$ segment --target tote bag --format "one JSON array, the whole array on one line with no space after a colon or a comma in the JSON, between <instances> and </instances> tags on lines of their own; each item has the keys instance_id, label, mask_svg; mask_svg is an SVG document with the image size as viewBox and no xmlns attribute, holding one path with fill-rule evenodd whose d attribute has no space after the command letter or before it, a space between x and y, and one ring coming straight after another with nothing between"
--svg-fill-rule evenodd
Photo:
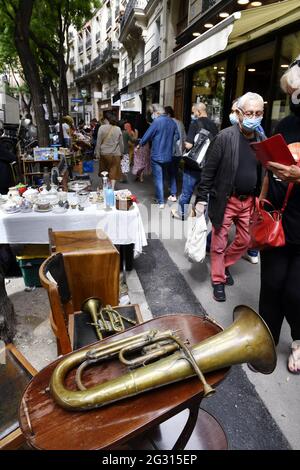
<instances>
[{"instance_id":1,"label":"tote bag","mask_svg":"<svg viewBox=\"0 0 300 470\"><path fill-rule=\"evenodd\" d=\"M199 217L193 216L188 219L189 224L188 229L187 239L184 252L185 256L192 262L202 262L205 260L206 252L207 226L204 214Z\"/></svg>"}]
</instances>

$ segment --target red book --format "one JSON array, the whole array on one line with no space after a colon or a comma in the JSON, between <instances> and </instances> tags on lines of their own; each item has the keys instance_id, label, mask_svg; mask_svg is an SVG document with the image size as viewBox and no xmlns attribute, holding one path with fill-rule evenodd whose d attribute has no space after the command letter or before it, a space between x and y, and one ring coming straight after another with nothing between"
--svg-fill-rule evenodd
<instances>
[{"instance_id":1,"label":"red book","mask_svg":"<svg viewBox=\"0 0 300 470\"><path fill-rule=\"evenodd\" d=\"M296 163L290 150L281 134L277 134L261 142L250 143L251 147L255 150L256 157L261 163L265 168L268 162L276 162L285 165L289 166Z\"/></svg>"}]
</instances>

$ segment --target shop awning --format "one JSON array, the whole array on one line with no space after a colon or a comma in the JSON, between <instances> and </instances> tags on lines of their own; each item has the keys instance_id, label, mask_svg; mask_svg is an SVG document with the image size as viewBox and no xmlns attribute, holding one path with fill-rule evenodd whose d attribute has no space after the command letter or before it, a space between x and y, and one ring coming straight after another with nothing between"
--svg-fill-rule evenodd
<instances>
[{"instance_id":1,"label":"shop awning","mask_svg":"<svg viewBox=\"0 0 300 470\"><path fill-rule=\"evenodd\" d=\"M234 22L234 26L229 38L227 49L234 47L276 30L300 20L300 0L286 0L281 2L247 10L240 13L240 18Z\"/></svg>"},{"instance_id":2,"label":"shop awning","mask_svg":"<svg viewBox=\"0 0 300 470\"><path fill-rule=\"evenodd\" d=\"M157 82L165 79L184 69L227 50L231 49L256 38L300 20L300 0L284 0L284 1L235 13L218 24L179 50L172 54L166 59L154 67L147 71L128 85L128 92L131 93Z\"/></svg>"}]
</instances>

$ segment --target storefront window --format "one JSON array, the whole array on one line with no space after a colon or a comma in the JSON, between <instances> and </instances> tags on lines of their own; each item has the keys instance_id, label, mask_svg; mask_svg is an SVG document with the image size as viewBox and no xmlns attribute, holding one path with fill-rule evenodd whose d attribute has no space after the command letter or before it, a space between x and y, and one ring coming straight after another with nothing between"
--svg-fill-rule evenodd
<instances>
[{"instance_id":1,"label":"storefront window","mask_svg":"<svg viewBox=\"0 0 300 470\"><path fill-rule=\"evenodd\" d=\"M193 75L192 96L192 103L203 102L207 107L207 111L208 115L216 124L220 128L222 120L226 73L226 61L222 61L211 65L211 66L195 71Z\"/></svg>"},{"instance_id":2,"label":"storefront window","mask_svg":"<svg viewBox=\"0 0 300 470\"><path fill-rule=\"evenodd\" d=\"M300 32L296 32L284 37L282 41L282 45L280 53L280 59L277 79L276 84L276 90L273 102L271 120L271 130L273 134L276 126L281 119L290 114L289 102L289 96L282 91L280 87L280 80L285 71L287 70L289 65L300 53Z\"/></svg>"},{"instance_id":3,"label":"storefront window","mask_svg":"<svg viewBox=\"0 0 300 470\"><path fill-rule=\"evenodd\" d=\"M265 119L268 114L269 101L271 100L270 91L270 87L272 72L273 61L275 52L275 42L270 42L268 43L241 53L236 58L236 80L235 93L233 94L233 98L237 98L248 92L252 92L260 94L264 98L265 106L264 119L262 124L266 131L266 123Z\"/></svg>"}]
</instances>

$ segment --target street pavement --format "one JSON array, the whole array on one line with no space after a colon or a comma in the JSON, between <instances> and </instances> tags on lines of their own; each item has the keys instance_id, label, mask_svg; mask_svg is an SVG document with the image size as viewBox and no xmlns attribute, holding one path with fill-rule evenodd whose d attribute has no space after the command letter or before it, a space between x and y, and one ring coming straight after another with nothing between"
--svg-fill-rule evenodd
<instances>
[{"instance_id":1,"label":"street pavement","mask_svg":"<svg viewBox=\"0 0 300 470\"><path fill-rule=\"evenodd\" d=\"M185 237L184 239L185 222L178 220L171 219L171 208L176 207L176 203L166 204L165 209L159 210L157 206L151 207L154 196L154 190L151 176L145 178L144 183L135 182L134 177L130 176L128 184L119 184L118 189L128 188L137 196L146 232L158 235L172 260L177 266L199 301L209 316L213 318L225 328L232 323L232 313L235 306L242 304L250 306L257 310L259 291L259 265L253 265L242 258L231 270L235 282L234 286L226 288L227 302L219 303L213 300L209 274L209 258L203 263L192 264L184 256ZM300 387L299 376L290 374L286 366L291 340L288 327L285 323L281 336L280 343L277 349L278 357L277 369L270 376L252 372L245 365L243 367L249 379L283 434L293 449L300 450L300 409L299 405ZM13 278L8 280L6 288L14 304L18 319L16 345L34 366L39 370L56 357L56 344L48 321L49 306L46 292L40 288L30 292L25 292L22 278ZM140 304L144 320L151 318L151 311L146 299L137 272L133 270L127 274L127 280L131 302ZM94 178L94 188L97 184L98 180ZM95 174L98 166L95 165Z\"/></svg>"}]
</instances>

